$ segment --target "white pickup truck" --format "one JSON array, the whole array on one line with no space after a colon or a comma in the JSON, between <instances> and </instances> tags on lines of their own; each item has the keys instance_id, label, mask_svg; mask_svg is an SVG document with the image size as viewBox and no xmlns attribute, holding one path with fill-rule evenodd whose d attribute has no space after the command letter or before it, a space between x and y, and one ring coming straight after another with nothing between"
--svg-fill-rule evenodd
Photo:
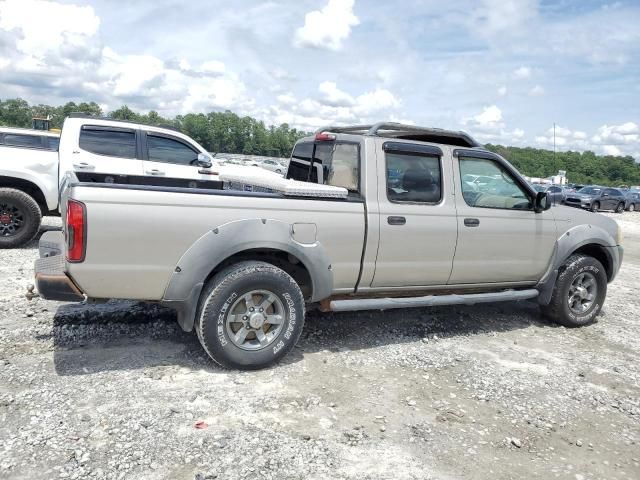
<instances>
[{"instance_id":1,"label":"white pickup truck","mask_svg":"<svg viewBox=\"0 0 640 480\"><path fill-rule=\"evenodd\" d=\"M0 248L12 248L25 244L37 234L42 215L58 212L59 186L63 172L76 171L77 178L84 182L166 185L205 188L218 187L217 172L212 169L213 161L211 155L193 139L173 129L150 126L72 113L65 121L62 135L34 130L0 128Z\"/></svg>"},{"instance_id":2,"label":"white pickup truck","mask_svg":"<svg viewBox=\"0 0 640 480\"><path fill-rule=\"evenodd\" d=\"M226 367L250 369L271 365L292 349L301 334L306 304L316 304L325 311L380 309L535 299L550 318L568 327L589 324L602 309L608 284L614 279L622 261L621 232L616 222L602 215L563 207L552 208L546 192L536 192L505 159L482 148L465 133L387 123L366 126L329 127L295 144L287 175L297 187L304 182L345 192L343 198L293 197L284 194L153 185L131 185L84 182L70 176L63 194L64 232L54 232L48 240L60 246L53 249L41 244L41 257L35 264L37 290L44 298L70 301L117 298L160 302L176 310L179 324L186 332L195 329L205 350L213 360ZM490 185L473 187L463 180L467 175L485 175L495 179ZM61 149L66 141L63 129Z\"/></svg>"}]
</instances>

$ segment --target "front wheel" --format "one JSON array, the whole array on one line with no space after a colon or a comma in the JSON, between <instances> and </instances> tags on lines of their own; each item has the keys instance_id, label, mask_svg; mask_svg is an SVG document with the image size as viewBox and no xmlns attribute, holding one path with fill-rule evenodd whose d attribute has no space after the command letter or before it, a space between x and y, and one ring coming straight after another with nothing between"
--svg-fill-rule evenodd
<instances>
[{"instance_id":1,"label":"front wheel","mask_svg":"<svg viewBox=\"0 0 640 480\"><path fill-rule=\"evenodd\" d=\"M600 203L596 201L592 204L591 209L592 212L598 212L600 208Z\"/></svg>"},{"instance_id":2,"label":"front wheel","mask_svg":"<svg viewBox=\"0 0 640 480\"><path fill-rule=\"evenodd\" d=\"M35 200L29 195L22 191L10 188L0 188L0 248L14 248L25 244L35 237L39 229L42 215L40 208Z\"/></svg>"},{"instance_id":3,"label":"front wheel","mask_svg":"<svg viewBox=\"0 0 640 480\"><path fill-rule=\"evenodd\" d=\"M549 305L543 307L543 312L555 322L568 327L579 327L591 323L600 312L606 296L607 286L607 275L601 263L593 257L581 254L574 254L567 259L557 279Z\"/></svg>"},{"instance_id":4,"label":"front wheel","mask_svg":"<svg viewBox=\"0 0 640 480\"><path fill-rule=\"evenodd\" d=\"M293 349L301 334L304 322L305 308L303 295L296 281L283 270L265 262L247 261L232 265L215 276L206 286L201 298L196 326L196 331L203 348L214 361L223 367L247 370L265 368L277 362Z\"/></svg>"},{"instance_id":5,"label":"front wheel","mask_svg":"<svg viewBox=\"0 0 640 480\"><path fill-rule=\"evenodd\" d=\"M635 211L635 203L634 205L633 203L629 205L627 210L631 212Z\"/></svg>"},{"instance_id":6,"label":"front wheel","mask_svg":"<svg viewBox=\"0 0 640 480\"><path fill-rule=\"evenodd\" d=\"M616 206L615 213L623 213L625 208L623 202L621 202Z\"/></svg>"}]
</instances>

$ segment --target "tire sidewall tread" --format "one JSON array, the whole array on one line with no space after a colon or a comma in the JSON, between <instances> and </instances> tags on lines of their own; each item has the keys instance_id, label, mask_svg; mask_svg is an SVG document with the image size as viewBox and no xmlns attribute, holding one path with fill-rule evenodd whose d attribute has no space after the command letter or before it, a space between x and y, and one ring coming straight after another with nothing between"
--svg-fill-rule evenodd
<instances>
[{"instance_id":1,"label":"tire sidewall tread","mask_svg":"<svg viewBox=\"0 0 640 480\"><path fill-rule=\"evenodd\" d=\"M6 201L14 204L20 207L25 217L25 222L20 232L13 236L5 237L0 236L0 249L16 248L25 244L32 240L37 234L41 225L42 213L40 207L32 197L23 191L12 188L0 188L0 202Z\"/></svg>"},{"instance_id":2,"label":"tire sidewall tread","mask_svg":"<svg viewBox=\"0 0 640 480\"><path fill-rule=\"evenodd\" d=\"M582 254L574 254L569 257L565 263L565 267L556 280L556 284L549 305L543 307L543 312L555 322L566 327L572 328L587 325L593 322L601 310L605 300L607 291L607 277L605 269L598 260L590 256ZM592 273L596 279L598 289L594 306L584 315L577 315L571 311L567 303L567 297L569 289L576 276L585 272Z\"/></svg>"},{"instance_id":3,"label":"tire sidewall tread","mask_svg":"<svg viewBox=\"0 0 640 480\"><path fill-rule=\"evenodd\" d=\"M294 279L284 271L270 263L255 261L245 261L233 265L218 273L206 286L201 296L196 321L196 332L201 344L211 359L222 367L232 369L252 370L267 367L276 363L292 350L299 339L304 325L305 305L303 295ZM279 335L265 348L254 351L243 350L232 343L227 335L225 323L226 313L240 295L249 290L262 288L268 289L278 296L285 309L285 323Z\"/></svg>"}]
</instances>

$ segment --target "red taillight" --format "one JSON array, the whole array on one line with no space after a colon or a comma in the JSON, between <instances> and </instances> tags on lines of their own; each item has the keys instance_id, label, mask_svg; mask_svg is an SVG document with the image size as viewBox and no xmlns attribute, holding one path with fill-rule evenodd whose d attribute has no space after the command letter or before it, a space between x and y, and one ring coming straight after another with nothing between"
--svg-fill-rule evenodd
<instances>
[{"instance_id":1,"label":"red taillight","mask_svg":"<svg viewBox=\"0 0 640 480\"><path fill-rule=\"evenodd\" d=\"M318 141L332 141L336 139L336 136L327 132L320 132L322 133L317 133L315 136L315 140Z\"/></svg>"},{"instance_id":2,"label":"red taillight","mask_svg":"<svg viewBox=\"0 0 640 480\"><path fill-rule=\"evenodd\" d=\"M67 227L66 231L67 237L67 260L70 262L83 262L86 249L86 209L83 203L73 200L68 200L67 207L66 221Z\"/></svg>"}]
</instances>

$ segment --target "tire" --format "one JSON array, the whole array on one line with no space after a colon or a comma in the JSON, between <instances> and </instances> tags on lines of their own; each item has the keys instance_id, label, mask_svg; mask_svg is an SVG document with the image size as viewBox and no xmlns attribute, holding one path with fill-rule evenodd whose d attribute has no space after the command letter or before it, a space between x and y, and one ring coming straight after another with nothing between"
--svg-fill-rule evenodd
<instances>
[{"instance_id":1,"label":"tire","mask_svg":"<svg viewBox=\"0 0 640 480\"><path fill-rule=\"evenodd\" d=\"M627 210L631 212L635 211L635 203L634 205L633 203L628 206Z\"/></svg>"},{"instance_id":2,"label":"tire","mask_svg":"<svg viewBox=\"0 0 640 480\"><path fill-rule=\"evenodd\" d=\"M615 213L617 213L619 214L624 212L625 208L625 207L623 202L619 202L615 209Z\"/></svg>"},{"instance_id":3,"label":"tire","mask_svg":"<svg viewBox=\"0 0 640 480\"><path fill-rule=\"evenodd\" d=\"M594 212L598 212L600 208L600 203L597 201L591 205L591 211Z\"/></svg>"},{"instance_id":4,"label":"tire","mask_svg":"<svg viewBox=\"0 0 640 480\"><path fill-rule=\"evenodd\" d=\"M284 271L268 263L255 261L244 261L231 266L218 273L205 287L201 298L196 321L196 331L201 344L213 361L225 368L248 370L265 368L278 362L293 349L302 332L305 314L305 305L302 293L298 285L292 277ZM282 322L279 324L271 324L268 317ZM261 305L268 305L262 313ZM255 313L250 313L250 308L255 308Z\"/></svg>"},{"instance_id":5,"label":"tire","mask_svg":"<svg viewBox=\"0 0 640 480\"><path fill-rule=\"evenodd\" d=\"M557 279L550 303L542 307L543 313L556 323L570 328L583 326L592 322L600 312L606 297L607 287L607 276L603 265L593 257L581 254L574 254L567 259ZM574 287L583 278L583 285L592 280L596 290L589 290L590 287L585 288L586 293L593 296L590 305L588 298L581 298L582 293ZM577 311L588 306L582 311Z\"/></svg>"},{"instance_id":6,"label":"tire","mask_svg":"<svg viewBox=\"0 0 640 480\"><path fill-rule=\"evenodd\" d=\"M29 195L19 190L10 188L0 188L0 248L6 249L19 247L27 243L35 237L39 230L41 222L42 214L40 208L35 200Z\"/></svg>"}]
</instances>

